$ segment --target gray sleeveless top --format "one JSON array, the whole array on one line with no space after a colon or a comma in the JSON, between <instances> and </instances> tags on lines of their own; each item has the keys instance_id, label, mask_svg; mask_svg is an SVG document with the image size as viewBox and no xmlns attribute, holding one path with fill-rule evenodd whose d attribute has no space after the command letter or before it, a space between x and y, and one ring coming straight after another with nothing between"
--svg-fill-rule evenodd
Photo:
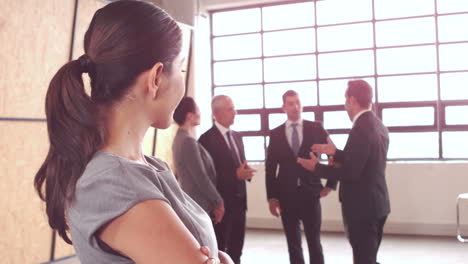
<instances>
[{"instance_id":1,"label":"gray sleeveless top","mask_svg":"<svg viewBox=\"0 0 468 264\"><path fill-rule=\"evenodd\" d=\"M130 264L135 262L124 256L119 255L98 239L96 233L101 227L122 214L138 203L145 200L154 199L163 200L169 204L200 245L209 247L212 255L217 256L218 252L215 236L211 220L202 208L181 190L172 172L166 163L153 157L145 157L150 166L138 163L116 155L112 153L99 151L95 154L77 183L75 197L67 209L68 222L74 247L80 260L81 264L111 263L120 264ZM154 225L159 225L156 220Z\"/></svg>"}]
</instances>

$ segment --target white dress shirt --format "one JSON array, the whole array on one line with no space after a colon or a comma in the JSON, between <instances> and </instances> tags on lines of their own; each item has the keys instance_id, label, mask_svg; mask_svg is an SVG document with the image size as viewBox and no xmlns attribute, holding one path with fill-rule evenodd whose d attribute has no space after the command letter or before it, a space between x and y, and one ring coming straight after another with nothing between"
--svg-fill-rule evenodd
<instances>
[{"instance_id":1,"label":"white dress shirt","mask_svg":"<svg viewBox=\"0 0 468 264\"><path fill-rule=\"evenodd\" d=\"M293 129L292 125L293 123L297 124L296 128L298 133L299 141L299 146L303 145L302 144L303 136L303 121L304 120L300 119L295 122L293 122L289 120L286 121L285 126L286 137L289 145L292 149L292 139Z\"/></svg>"},{"instance_id":2,"label":"white dress shirt","mask_svg":"<svg viewBox=\"0 0 468 264\"><path fill-rule=\"evenodd\" d=\"M228 147L229 149L230 147L229 140L227 136L227 132L230 131L231 131L231 137L232 141L235 151L237 157L240 165L241 163L242 165L242 160L240 159L239 150L237 149L237 145L233 135L232 134L232 130L229 129L220 124L216 121L215 120L215 125L223 136Z\"/></svg>"}]
</instances>

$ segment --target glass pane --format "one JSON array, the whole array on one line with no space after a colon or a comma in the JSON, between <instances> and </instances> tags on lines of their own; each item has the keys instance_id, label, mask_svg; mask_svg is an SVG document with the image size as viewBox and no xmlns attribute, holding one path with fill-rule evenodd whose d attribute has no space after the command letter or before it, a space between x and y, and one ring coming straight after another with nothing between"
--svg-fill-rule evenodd
<instances>
[{"instance_id":1,"label":"glass pane","mask_svg":"<svg viewBox=\"0 0 468 264\"><path fill-rule=\"evenodd\" d=\"M342 80L332 80L320 81L319 86L320 84L320 94L319 92L320 100L320 105L345 105L345 94L347 87L348 79L344 79ZM372 86L373 88L375 84L375 78L362 78ZM373 100L375 101L375 97Z\"/></svg>"},{"instance_id":2,"label":"glass pane","mask_svg":"<svg viewBox=\"0 0 468 264\"><path fill-rule=\"evenodd\" d=\"M344 129L351 128L352 124L346 111L331 111L327 112L324 112L324 128L327 129Z\"/></svg>"},{"instance_id":3,"label":"glass pane","mask_svg":"<svg viewBox=\"0 0 468 264\"><path fill-rule=\"evenodd\" d=\"M468 72L462 72L460 73L445 73L440 75L441 93L441 98L444 100L459 100L468 99Z\"/></svg>"},{"instance_id":4,"label":"glass pane","mask_svg":"<svg viewBox=\"0 0 468 264\"><path fill-rule=\"evenodd\" d=\"M360 21L367 21L372 19L372 0L328 0L324 1L317 1L317 22L319 25L332 24Z\"/></svg>"},{"instance_id":5,"label":"glass pane","mask_svg":"<svg viewBox=\"0 0 468 264\"><path fill-rule=\"evenodd\" d=\"M322 27L318 28L318 51L327 51L344 50L365 48L369 48L373 46L373 30L372 23L359 23L361 24L346 25L334 26Z\"/></svg>"},{"instance_id":6,"label":"glass pane","mask_svg":"<svg viewBox=\"0 0 468 264\"><path fill-rule=\"evenodd\" d=\"M260 57L262 52L261 49L261 39L260 34L249 34L247 35L234 36L226 37L218 37L213 39L213 54L214 60L219 60L234 59L254 57Z\"/></svg>"},{"instance_id":7,"label":"glass pane","mask_svg":"<svg viewBox=\"0 0 468 264\"><path fill-rule=\"evenodd\" d=\"M244 135L243 140L245 151L246 159L248 160L263 161L265 158L265 140L263 136L245 136Z\"/></svg>"},{"instance_id":8,"label":"glass pane","mask_svg":"<svg viewBox=\"0 0 468 264\"><path fill-rule=\"evenodd\" d=\"M446 13L461 12L468 11L468 1L458 0L437 0L437 9L438 13Z\"/></svg>"},{"instance_id":9,"label":"glass pane","mask_svg":"<svg viewBox=\"0 0 468 264\"><path fill-rule=\"evenodd\" d=\"M391 108L383 109L382 115L383 119L384 126L413 126L434 125L434 107L413 107L411 108Z\"/></svg>"},{"instance_id":10,"label":"glass pane","mask_svg":"<svg viewBox=\"0 0 468 264\"><path fill-rule=\"evenodd\" d=\"M413 75L403 76L381 77L378 78L378 92L379 102L404 102L437 100L437 76L434 74L429 74L427 75Z\"/></svg>"},{"instance_id":11,"label":"glass pane","mask_svg":"<svg viewBox=\"0 0 468 264\"><path fill-rule=\"evenodd\" d=\"M452 132L442 132L443 152L443 158L468 158L468 131L456 131Z\"/></svg>"},{"instance_id":12,"label":"glass pane","mask_svg":"<svg viewBox=\"0 0 468 264\"><path fill-rule=\"evenodd\" d=\"M446 124L449 125L468 125L468 106L448 106L445 108L446 120ZM464 140L468 142L468 137L464 139Z\"/></svg>"},{"instance_id":13,"label":"glass pane","mask_svg":"<svg viewBox=\"0 0 468 264\"><path fill-rule=\"evenodd\" d=\"M434 9L434 0L390 0L375 0L375 11L376 19L394 18L401 17L417 16L424 15L433 14L435 10Z\"/></svg>"},{"instance_id":14,"label":"glass pane","mask_svg":"<svg viewBox=\"0 0 468 264\"><path fill-rule=\"evenodd\" d=\"M330 134L330 137L333 142L335 145L337 149L343 150L345 146L348 139L348 134Z\"/></svg>"},{"instance_id":15,"label":"glass pane","mask_svg":"<svg viewBox=\"0 0 468 264\"><path fill-rule=\"evenodd\" d=\"M274 113L268 115L269 128L270 130L275 128L283 124L287 119L287 115L284 113Z\"/></svg>"},{"instance_id":16,"label":"glass pane","mask_svg":"<svg viewBox=\"0 0 468 264\"><path fill-rule=\"evenodd\" d=\"M217 36L220 35L234 34L252 32L259 32L261 28L261 17L259 8L252 9L248 9L232 11L224 12L218 12L213 14L212 20L213 35Z\"/></svg>"},{"instance_id":17,"label":"glass pane","mask_svg":"<svg viewBox=\"0 0 468 264\"><path fill-rule=\"evenodd\" d=\"M344 52L325 54L319 55L319 72L320 78L347 77L352 77L370 75L374 75L374 61L373 50L367 51Z\"/></svg>"},{"instance_id":18,"label":"glass pane","mask_svg":"<svg viewBox=\"0 0 468 264\"><path fill-rule=\"evenodd\" d=\"M316 66L315 55L306 55L302 56L296 56L275 58L265 59L264 63L265 71L265 81L270 82L284 81L299 80L308 80L316 78ZM238 78L237 73L233 78Z\"/></svg>"},{"instance_id":19,"label":"glass pane","mask_svg":"<svg viewBox=\"0 0 468 264\"><path fill-rule=\"evenodd\" d=\"M468 44L447 44L445 45L440 45L439 53L440 57L440 70L444 71L459 70L468 70Z\"/></svg>"},{"instance_id":20,"label":"glass pane","mask_svg":"<svg viewBox=\"0 0 468 264\"><path fill-rule=\"evenodd\" d=\"M214 81L215 85L239 84L252 83L258 83L262 81L262 67L261 60L256 59L254 60L246 60L238 61L220 62L214 63Z\"/></svg>"},{"instance_id":21,"label":"glass pane","mask_svg":"<svg viewBox=\"0 0 468 264\"><path fill-rule=\"evenodd\" d=\"M304 3L281 5L266 7L263 8L263 30L271 30L291 28L313 26L315 22L314 21L314 2L307 2L309 3Z\"/></svg>"},{"instance_id":22,"label":"glass pane","mask_svg":"<svg viewBox=\"0 0 468 264\"><path fill-rule=\"evenodd\" d=\"M296 82L292 83L287 83L269 84L265 85L265 100L266 108L281 108L283 104L282 97L284 93L288 90L292 90L296 91L299 95L301 102L303 106L313 106L317 105L317 101L316 82Z\"/></svg>"},{"instance_id":23,"label":"glass pane","mask_svg":"<svg viewBox=\"0 0 468 264\"><path fill-rule=\"evenodd\" d=\"M261 128L261 118L259 114L251 114L245 115L241 114L237 114L235 118L235 121L232 127L233 130L238 131L259 131Z\"/></svg>"},{"instance_id":24,"label":"glass pane","mask_svg":"<svg viewBox=\"0 0 468 264\"><path fill-rule=\"evenodd\" d=\"M293 54L310 53L315 52L315 32L313 28L309 29L293 30L265 33L263 37L264 49L264 56L285 55Z\"/></svg>"},{"instance_id":25,"label":"glass pane","mask_svg":"<svg viewBox=\"0 0 468 264\"><path fill-rule=\"evenodd\" d=\"M263 93L261 85L249 85L245 86L238 86L216 87L214 89L214 95L226 95L230 97L233 101L235 105L236 109L256 109L263 108ZM245 96L247 94L250 96Z\"/></svg>"},{"instance_id":26,"label":"glass pane","mask_svg":"<svg viewBox=\"0 0 468 264\"><path fill-rule=\"evenodd\" d=\"M433 16L428 18L407 19L392 21L376 22L376 42L377 46L386 46L405 45L412 44L435 43L435 22Z\"/></svg>"},{"instance_id":27,"label":"glass pane","mask_svg":"<svg viewBox=\"0 0 468 264\"><path fill-rule=\"evenodd\" d=\"M436 50L434 46L422 46L420 47L394 48L377 50L377 65L379 74L413 73L422 72L432 72L436 71Z\"/></svg>"},{"instance_id":28,"label":"glass pane","mask_svg":"<svg viewBox=\"0 0 468 264\"><path fill-rule=\"evenodd\" d=\"M426 132L410 133L406 132L404 133L390 133L390 144L388 154L388 159L417 158L439 158L438 149L438 132Z\"/></svg>"},{"instance_id":29,"label":"glass pane","mask_svg":"<svg viewBox=\"0 0 468 264\"><path fill-rule=\"evenodd\" d=\"M459 15L455 15L439 16L438 21L439 32L438 30L439 37L439 41L442 42L460 41L464 41L468 40L468 31L464 25L468 25L468 14L463 14Z\"/></svg>"},{"instance_id":30,"label":"glass pane","mask_svg":"<svg viewBox=\"0 0 468 264\"><path fill-rule=\"evenodd\" d=\"M315 121L315 113L313 112L303 112L302 114L302 118L305 120L311 121Z\"/></svg>"}]
</instances>

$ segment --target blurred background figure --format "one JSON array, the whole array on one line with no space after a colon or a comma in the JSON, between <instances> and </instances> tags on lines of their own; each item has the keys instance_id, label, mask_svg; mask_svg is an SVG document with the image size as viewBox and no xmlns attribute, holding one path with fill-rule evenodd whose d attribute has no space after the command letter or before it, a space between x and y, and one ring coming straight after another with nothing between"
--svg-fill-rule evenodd
<instances>
[{"instance_id":1,"label":"blurred background figure","mask_svg":"<svg viewBox=\"0 0 468 264\"><path fill-rule=\"evenodd\" d=\"M329 136L320 122L314 122L302 119L302 104L298 93L293 90L288 90L282 95L283 103L282 109L288 115L285 123L270 131L270 142L265 163L267 197L271 214L276 217L281 216L283 226L287 241L289 256L291 264L305 264L302 246L302 236L299 225L302 221L308 246L310 264L324 264L324 257L320 238L321 224L321 207L320 198L328 195L332 189L336 189L337 180L329 180L324 188L319 178L310 178L310 172L305 169L295 160L299 157L308 157L312 145L318 143L326 143Z\"/></svg>"},{"instance_id":2,"label":"blurred background figure","mask_svg":"<svg viewBox=\"0 0 468 264\"><path fill-rule=\"evenodd\" d=\"M222 199L216 188L216 172L213 160L207 151L192 135L194 128L200 124L200 111L193 98L189 97L185 97L180 102L175 111L173 116L174 120L179 126L172 147L174 163L178 180L183 190L205 210L209 214L212 216L214 223L219 223L223 217L224 213L224 204Z\"/></svg>"},{"instance_id":3,"label":"blurred background figure","mask_svg":"<svg viewBox=\"0 0 468 264\"><path fill-rule=\"evenodd\" d=\"M355 264L377 264L377 255L382 239L384 226L387 218L390 213L390 202L386 178L386 166L389 141L388 130L379 118L372 110L373 89L365 80L350 80L345 93L345 108L353 125L344 149L340 150L329 140L327 144L314 144L310 150L319 154L324 153L333 157L334 164L329 166L318 163L317 157L311 152L310 159L298 158L298 162L307 169L316 172L310 176L340 181L339 198L341 204L343 221L346 234L353 251L353 259Z\"/></svg>"},{"instance_id":4,"label":"blurred background figure","mask_svg":"<svg viewBox=\"0 0 468 264\"><path fill-rule=\"evenodd\" d=\"M222 221L214 226L215 230L219 249L227 252L232 258L235 264L239 264L244 243L247 205L246 185L245 181L250 180L253 176L255 171L247 163L245 157L244 146L240 134L230 129L230 127L234 122L236 111L233 101L230 97L223 95L217 95L212 100L212 111L215 121L213 127L206 132L200 137L199 142L206 148L213 158L217 175L217 184L218 190L223 198L225 206L225 214Z\"/></svg>"}]
</instances>

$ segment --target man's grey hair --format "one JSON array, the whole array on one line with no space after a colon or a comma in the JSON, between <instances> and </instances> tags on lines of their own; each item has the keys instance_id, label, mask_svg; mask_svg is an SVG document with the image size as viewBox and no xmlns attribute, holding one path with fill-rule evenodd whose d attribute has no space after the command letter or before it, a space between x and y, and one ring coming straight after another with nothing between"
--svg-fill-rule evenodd
<instances>
[{"instance_id":1,"label":"man's grey hair","mask_svg":"<svg viewBox=\"0 0 468 264\"><path fill-rule=\"evenodd\" d=\"M212 98L211 107L213 113L216 109L218 109L225 105L224 104L225 100L230 100L232 99L228 96L224 95L218 95Z\"/></svg>"}]
</instances>

